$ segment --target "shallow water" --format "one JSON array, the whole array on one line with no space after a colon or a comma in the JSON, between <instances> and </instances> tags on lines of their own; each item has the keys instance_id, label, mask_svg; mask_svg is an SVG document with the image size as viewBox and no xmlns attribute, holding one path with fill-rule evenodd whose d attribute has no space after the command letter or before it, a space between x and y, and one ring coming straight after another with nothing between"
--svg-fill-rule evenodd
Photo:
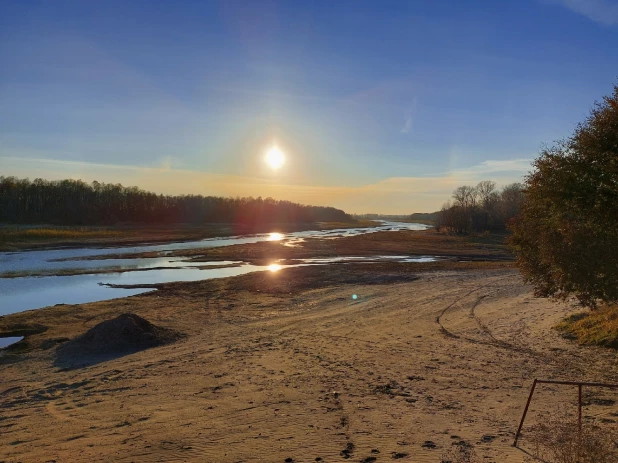
<instances>
[{"instance_id":1,"label":"shallow water","mask_svg":"<svg viewBox=\"0 0 618 463\"><path fill-rule=\"evenodd\" d=\"M1 349L10 345L18 342L24 338L22 337L0 337L0 349Z\"/></svg>"},{"instance_id":2,"label":"shallow water","mask_svg":"<svg viewBox=\"0 0 618 463\"><path fill-rule=\"evenodd\" d=\"M5 279L0 279L0 315L2 315L59 304L77 304L105 300L138 294L153 290L146 288L127 289L121 288L110 288L104 284L125 285L153 284L174 281L195 281L205 279L234 276L265 268L248 265L244 265L240 267L222 268L203 270L192 268L174 268L148 271L102 274L94 274L63 276L29 277Z\"/></svg>"},{"instance_id":3,"label":"shallow water","mask_svg":"<svg viewBox=\"0 0 618 463\"><path fill-rule=\"evenodd\" d=\"M109 248L86 248L43 250L36 250L20 252L0 252L0 273L15 272L53 271L57 270L107 268L115 266L141 267L150 263L152 267L158 266L157 258L135 259L109 259L92 261L84 260L72 260L86 257L149 252L157 252L162 253L182 250L228 246L238 244L247 244L265 241L281 241L285 244L295 245L308 238L327 239L336 239L335 234L339 237L357 235L389 230L423 230L429 227L425 225L389 222L385 222L381 226L369 228L359 228L318 231L304 231L288 233L268 233L248 236L213 238L195 241Z\"/></svg>"},{"instance_id":4,"label":"shallow water","mask_svg":"<svg viewBox=\"0 0 618 463\"><path fill-rule=\"evenodd\" d=\"M77 304L105 300L138 294L152 290L152 288L134 288L130 289L110 287L105 285L149 285L168 282L185 281L193 281L242 275L256 271L275 270L290 267L346 262L378 262L383 261L406 262L426 262L435 261L436 257L380 256L373 257L349 257L305 259L300 263L292 265L279 264L276 260L271 264L263 266L244 264L234 267L206 269L194 267L211 264L218 265L222 262L205 262L195 263L191 266L143 271L130 271L122 273L93 274L62 276L28 277L0 279L0 316L12 313L59 304Z\"/></svg>"},{"instance_id":5,"label":"shallow water","mask_svg":"<svg viewBox=\"0 0 618 463\"><path fill-rule=\"evenodd\" d=\"M391 229L404 229L419 230L428 228L424 225L412 224L385 223L385 225L368 229L348 229L324 231L308 231L283 234L278 233L241 237L218 238L191 242L111 248L89 248L46 250L6 253L0 253L0 273L93 269L102 270L116 269L131 270L120 273L100 273L80 275L0 278L0 316L12 313L59 304L77 304L111 299L133 295L153 290L143 288L129 289L108 287L104 285L143 285L179 281L192 281L241 275L255 271L268 270L270 266L261 266L246 264L225 268L195 268L200 267L240 264L232 261L204 262L186 262L182 258L162 257L133 259L75 260L57 260L60 259L74 259L88 256L146 252L154 251L163 253L180 249L189 249L276 240L293 245L306 238L336 239L333 234L348 236ZM386 256L368 257L345 257L308 259L290 266L316 265L347 261L354 262L389 261L406 262L428 262L436 259L431 257ZM287 267L284 263L269 269L273 270Z\"/></svg>"}]
</instances>

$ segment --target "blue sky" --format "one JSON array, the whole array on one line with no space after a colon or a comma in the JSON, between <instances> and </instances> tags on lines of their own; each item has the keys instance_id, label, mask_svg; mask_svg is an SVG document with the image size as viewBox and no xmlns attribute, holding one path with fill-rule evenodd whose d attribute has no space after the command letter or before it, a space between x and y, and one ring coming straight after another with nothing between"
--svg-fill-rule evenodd
<instances>
[{"instance_id":1,"label":"blue sky","mask_svg":"<svg viewBox=\"0 0 618 463\"><path fill-rule=\"evenodd\" d=\"M456 186L491 179L503 184L521 180L543 144L568 136L576 125L585 118L594 101L609 93L618 76L618 0L424 1L176 1L107 1L34 1L0 2L0 174L53 179L69 177L135 185L162 193L267 196L314 204L334 205L350 212L406 213L437 210ZM263 162L265 151L275 142L286 154L286 166L274 172Z\"/></svg>"}]
</instances>

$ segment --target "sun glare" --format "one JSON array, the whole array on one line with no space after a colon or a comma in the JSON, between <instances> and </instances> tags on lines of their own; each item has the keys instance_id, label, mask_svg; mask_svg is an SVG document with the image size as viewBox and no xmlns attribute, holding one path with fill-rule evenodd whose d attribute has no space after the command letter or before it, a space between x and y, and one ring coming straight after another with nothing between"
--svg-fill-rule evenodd
<instances>
[{"instance_id":1,"label":"sun glare","mask_svg":"<svg viewBox=\"0 0 618 463\"><path fill-rule=\"evenodd\" d=\"M276 146L272 146L268 151L266 155L266 161L269 166L274 169L278 169L282 167L285 161L285 157L283 152Z\"/></svg>"},{"instance_id":2,"label":"sun glare","mask_svg":"<svg viewBox=\"0 0 618 463\"><path fill-rule=\"evenodd\" d=\"M285 236L281 233L277 232L272 232L271 234L270 232L267 238L267 241L281 241L284 237Z\"/></svg>"},{"instance_id":3,"label":"sun glare","mask_svg":"<svg viewBox=\"0 0 618 463\"><path fill-rule=\"evenodd\" d=\"M268 266L268 269L272 272L276 272L278 271L283 267L279 264L273 263Z\"/></svg>"}]
</instances>

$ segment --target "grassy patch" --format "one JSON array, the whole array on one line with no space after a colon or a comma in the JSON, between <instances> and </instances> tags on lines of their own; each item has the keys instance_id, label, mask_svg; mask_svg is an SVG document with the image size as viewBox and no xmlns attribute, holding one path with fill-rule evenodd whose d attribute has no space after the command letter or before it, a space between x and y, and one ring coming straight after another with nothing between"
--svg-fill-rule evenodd
<instances>
[{"instance_id":1,"label":"grassy patch","mask_svg":"<svg viewBox=\"0 0 618 463\"><path fill-rule=\"evenodd\" d=\"M362 219L355 222L318 222L318 228L322 230L344 229L351 228L361 228L374 227L383 225L381 222L372 220L366 220Z\"/></svg>"},{"instance_id":2,"label":"grassy patch","mask_svg":"<svg viewBox=\"0 0 618 463\"><path fill-rule=\"evenodd\" d=\"M37 241L54 239L81 239L107 237L112 237L122 235L120 231L86 228L50 228L4 228L0 229L0 242L19 241Z\"/></svg>"},{"instance_id":3,"label":"grassy patch","mask_svg":"<svg viewBox=\"0 0 618 463\"><path fill-rule=\"evenodd\" d=\"M75 247L98 244L112 246L116 245L120 246L147 243L168 242L198 240L208 238L259 233L279 232L283 233L306 230L329 230L341 228L357 228L378 226L382 223L367 220L352 222L288 223L277 223L259 226L249 226L222 223L198 225L188 224L119 224L112 226L83 226L23 225L0 225L0 251L7 251L36 248L48 246L68 246Z\"/></svg>"},{"instance_id":4,"label":"grassy patch","mask_svg":"<svg viewBox=\"0 0 618 463\"><path fill-rule=\"evenodd\" d=\"M510 235L505 232L489 233L491 232L484 232L482 233L472 234L467 236L466 238L468 242L480 245L498 246L506 249L506 238Z\"/></svg>"},{"instance_id":5,"label":"grassy patch","mask_svg":"<svg viewBox=\"0 0 618 463\"><path fill-rule=\"evenodd\" d=\"M570 316L557 325L556 329L562 333L567 337L577 340L578 343L584 345L594 345L614 348L618 348L618 305L612 305L599 308L594 311L579 313Z\"/></svg>"}]
</instances>

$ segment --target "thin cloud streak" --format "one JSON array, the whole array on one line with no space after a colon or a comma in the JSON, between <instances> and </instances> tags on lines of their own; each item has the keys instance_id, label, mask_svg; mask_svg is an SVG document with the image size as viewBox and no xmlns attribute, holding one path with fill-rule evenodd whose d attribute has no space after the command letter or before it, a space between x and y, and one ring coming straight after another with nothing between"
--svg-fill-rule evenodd
<instances>
[{"instance_id":1,"label":"thin cloud streak","mask_svg":"<svg viewBox=\"0 0 618 463\"><path fill-rule=\"evenodd\" d=\"M532 160L527 158L519 158L521 159L505 160L486 160L475 166L465 169L461 169L453 171L460 177L467 177L476 178L481 175L487 175L503 173L516 172L524 173L530 171Z\"/></svg>"},{"instance_id":2,"label":"thin cloud streak","mask_svg":"<svg viewBox=\"0 0 618 463\"><path fill-rule=\"evenodd\" d=\"M129 166L73 161L9 157L0 157L3 167L3 174L34 178L38 177L54 180L68 178L80 179L87 182L98 181L108 183L121 183L126 186L136 185L145 190L168 194L197 194L219 196L253 196L272 197L307 204L339 207L350 213L378 212L388 214L408 214L414 212L429 212L437 210L449 199L453 190L463 184L475 184L481 180L491 179L503 185L521 180L524 174L531 168L529 159L499 161L489 160L475 166L428 177L393 177L359 187L291 184L277 184L275 178L265 178L219 174L178 169L172 167L166 162L156 166Z\"/></svg>"},{"instance_id":3,"label":"thin cloud streak","mask_svg":"<svg viewBox=\"0 0 618 463\"><path fill-rule=\"evenodd\" d=\"M416 112L417 103L417 99L418 98L414 97L411 107L405 114L405 122L403 128L399 132L405 134L410 133L413 128L414 116Z\"/></svg>"},{"instance_id":4,"label":"thin cloud streak","mask_svg":"<svg viewBox=\"0 0 618 463\"><path fill-rule=\"evenodd\" d=\"M618 25L618 3L614 0L545 0L552 3L561 5L596 22L606 25Z\"/></svg>"},{"instance_id":5,"label":"thin cloud streak","mask_svg":"<svg viewBox=\"0 0 618 463\"><path fill-rule=\"evenodd\" d=\"M408 116L405 121L404 125L400 132L403 133L409 133L412 128L412 117L410 116Z\"/></svg>"}]
</instances>

